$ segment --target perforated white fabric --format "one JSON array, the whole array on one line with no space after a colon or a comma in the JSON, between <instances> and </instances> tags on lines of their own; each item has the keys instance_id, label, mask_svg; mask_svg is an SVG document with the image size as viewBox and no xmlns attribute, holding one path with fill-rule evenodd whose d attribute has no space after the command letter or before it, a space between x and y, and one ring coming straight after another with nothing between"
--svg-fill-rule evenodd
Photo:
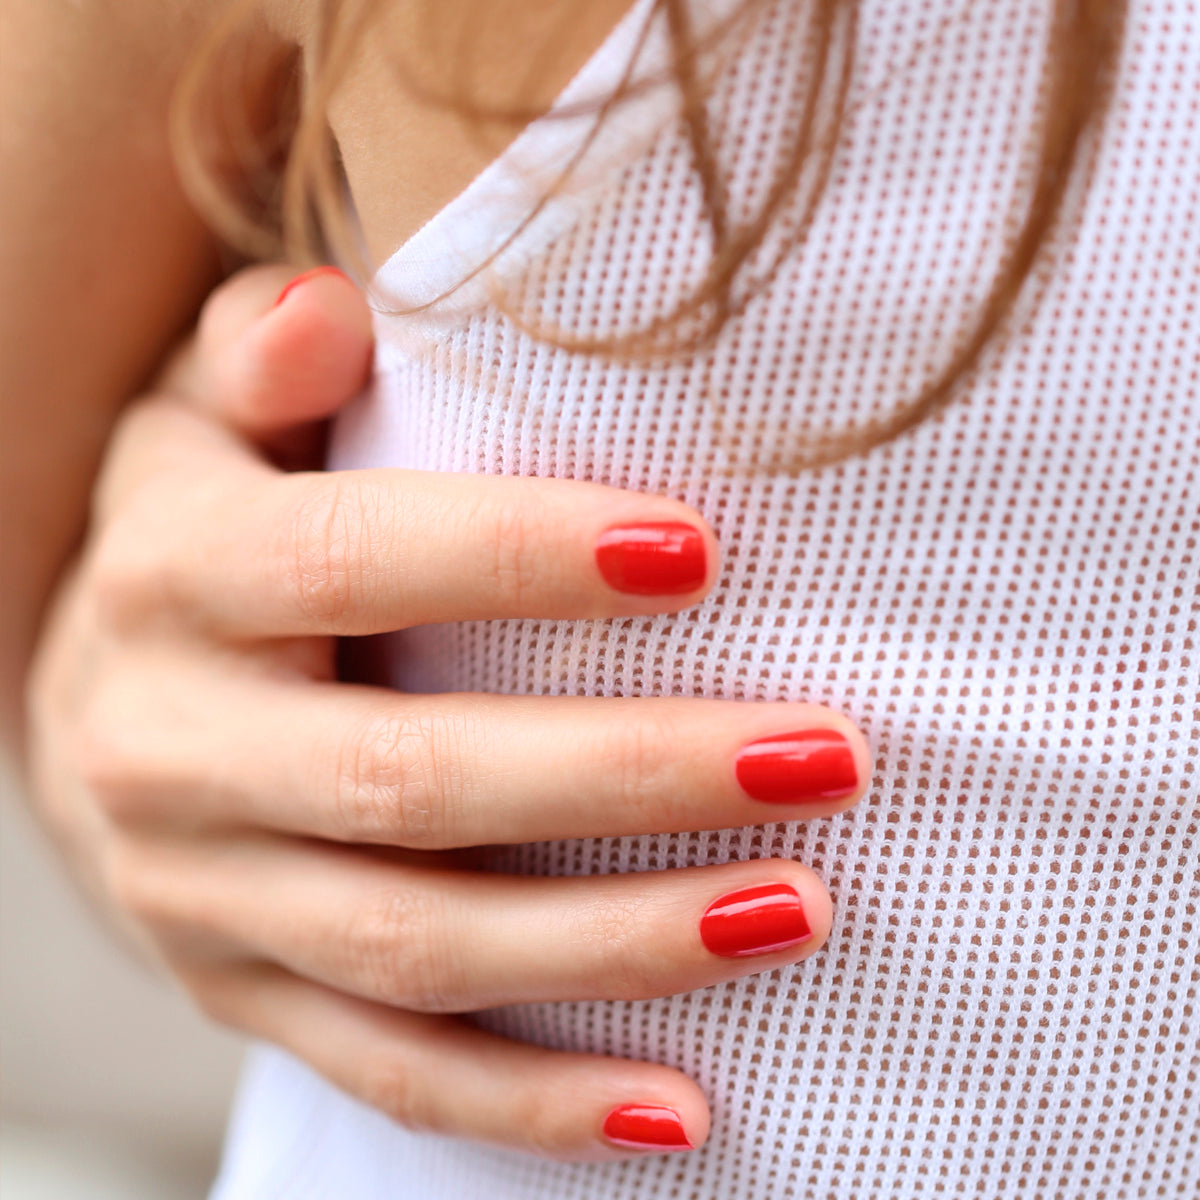
<instances>
[{"instance_id":1,"label":"perforated white fabric","mask_svg":"<svg viewBox=\"0 0 1200 1200\"><path fill-rule=\"evenodd\" d=\"M511 1200L901 1200L912 1197L1123 1200L1200 1197L1200 549L1200 11L1193 0L1138 0L1133 7L1114 109L1102 140L1089 148L1080 213L1039 275L1040 289L946 415L898 442L836 467L787 476L769 469L770 456L910 398L948 354L1002 259L1038 106L1049 1L869 0L863 7L850 113L810 236L710 351L652 367L572 354L525 334L491 302L498 280L525 314L572 334L637 327L703 274L708 247L687 151L663 88L638 100L597 142L577 178L487 277L420 317L382 317L379 383L339 429L335 463L562 476L675 494L711 520L725 554L720 586L699 609L670 617L587 623L499 622L426 628L395 645L396 684L427 690L814 700L850 714L878 751L870 799L836 820L698 834L546 844L514 850L512 868L551 875L643 870L777 854L812 863L834 892L835 924L826 949L799 966L656 1002L525 1006L487 1014L488 1026L534 1042L670 1062L699 1080L714 1109L713 1137L700 1152L606 1166L553 1164L397 1130L280 1056L262 1057L246 1086L219 1196ZM428 300L503 239L579 129L542 122L383 268L379 283L406 300ZM805 4L776 0L725 66L715 104L736 213L761 196L795 116ZM572 88L592 96L628 56L644 1Z\"/></svg>"}]
</instances>

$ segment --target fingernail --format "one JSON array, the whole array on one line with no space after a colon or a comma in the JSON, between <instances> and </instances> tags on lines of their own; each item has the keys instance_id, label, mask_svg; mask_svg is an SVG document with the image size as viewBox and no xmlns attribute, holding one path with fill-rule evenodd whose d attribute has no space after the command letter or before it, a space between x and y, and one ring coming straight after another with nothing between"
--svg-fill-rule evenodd
<instances>
[{"instance_id":1,"label":"fingernail","mask_svg":"<svg viewBox=\"0 0 1200 1200\"><path fill-rule=\"evenodd\" d=\"M627 594L648 595L671 595L692 592L703 584L707 575L706 546L702 534L693 526L679 522L633 524L611 528L601 535L596 546L596 561L603 578L614 589Z\"/></svg>"},{"instance_id":2,"label":"fingernail","mask_svg":"<svg viewBox=\"0 0 1200 1200\"><path fill-rule=\"evenodd\" d=\"M712 953L726 957L742 957L770 953L808 941L812 935L797 892L787 884L769 884L739 890L718 898L705 911L699 924L702 942Z\"/></svg>"},{"instance_id":3,"label":"fingernail","mask_svg":"<svg viewBox=\"0 0 1200 1200\"><path fill-rule=\"evenodd\" d=\"M857 764L849 743L843 735L829 730L808 730L776 735L756 740L743 747L736 760L736 777L743 790L754 799L773 803L796 804L814 800L845 798L857 791L859 784Z\"/></svg>"},{"instance_id":4,"label":"fingernail","mask_svg":"<svg viewBox=\"0 0 1200 1200\"><path fill-rule=\"evenodd\" d=\"M273 307L278 307L294 289L318 277L332 275L348 279L344 272L334 266L321 266L307 271L293 278L282 290L275 301Z\"/></svg>"},{"instance_id":5,"label":"fingernail","mask_svg":"<svg viewBox=\"0 0 1200 1200\"><path fill-rule=\"evenodd\" d=\"M606 1117L603 1127L604 1137L614 1145L627 1148L654 1150L689 1150L695 1148L687 1136L679 1115L670 1107L651 1105L624 1105L613 1109Z\"/></svg>"}]
</instances>

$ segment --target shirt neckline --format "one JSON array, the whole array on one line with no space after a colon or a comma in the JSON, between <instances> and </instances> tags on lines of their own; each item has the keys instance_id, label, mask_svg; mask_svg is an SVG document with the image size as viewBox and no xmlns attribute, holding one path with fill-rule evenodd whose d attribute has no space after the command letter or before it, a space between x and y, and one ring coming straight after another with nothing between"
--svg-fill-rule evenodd
<instances>
[{"instance_id":1,"label":"shirt neckline","mask_svg":"<svg viewBox=\"0 0 1200 1200\"><path fill-rule=\"evenodd\" d=\"M532 122L460 192L397 249L376 272L371 283L372 304L383 323L383 332L401 325L416 329L459 319L482 305L541 249L573 224L593 190L617 167L625 165L659 134L676 110L677 98L668 78L669 44L663 21L655 19L655 0L637 0L551 105L547 113ZM626 78L637 87L597 123L596 106Z\"/></svg>"}]
</instances>

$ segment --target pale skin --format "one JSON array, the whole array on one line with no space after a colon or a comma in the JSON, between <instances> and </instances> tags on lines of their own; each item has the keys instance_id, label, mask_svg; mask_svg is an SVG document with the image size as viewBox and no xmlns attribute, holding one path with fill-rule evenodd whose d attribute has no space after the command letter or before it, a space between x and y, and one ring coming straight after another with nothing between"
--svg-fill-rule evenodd
<instances>
[{"instance_id":1,"label":"pale skin","mask_svg":"<svg viewBox=\"0 0 1200 1200\"><path fill-rule=\"evenodd\" d=\"M166 102L206 8L130 1L119 29L109 5L0 0L3 44L26 47L19 71L0 72L0 110L21 114L0 137L0 401L4 407L4 683L10 738L24 747L33 804L95 902L217 1020L287 1047L343 1087L407 1125L577 1160L633 1154L603 1136L606 1113L628 1103L672 1108L694 1146L708 1136L708 1105L692 1080L661 1065L549 1052L495 1038L454 1015L512 1001L639 998L671 994L800 960L820 949L832 921L826 885L800 863L769 860L601 879L519 879L474 871L471 847L541 839L710 829L830 815L862 797L871 771L867 744L847 720L818 706L405 695L335 680L334 640L437 621L513 616L595 618L688 609L712 588L720 551L699 515L672 500L576 482L384 472L281 471L269 452L300 462L308 424L336 412L363 384L371 353L369 315L359 294L336 274L312 277L275 302L293 271L261 267L217 289L202 312L197 334L147 391L141 388L218 277L216 247L179 192L165 135ZM404 94L366 64L333 113L373 252L391 250L476 173L486 146L405 106ZM852 751L860 786L835 801L764 805L740 788L733 764L747 742L792 730L840 733ZM610 586L596 567L596 539L610 527L665 520L690 524L706 543L705 580L682 596L629 595ZM804 943L743 959L714 954L700 938L701 914L722 895L767 883L794 888L812 933ZM503 72L487 85L498 99L551 97L626 6L597 4L548 71L506 92ZM525 48L562 6L513 4L506 35ZM310 14L299 4L267 11L264 37L305 43ZM402 133L379 153L367 116L384 110ZM412 188L388 190L402 160Z\"/></svg>"}]
</instances>

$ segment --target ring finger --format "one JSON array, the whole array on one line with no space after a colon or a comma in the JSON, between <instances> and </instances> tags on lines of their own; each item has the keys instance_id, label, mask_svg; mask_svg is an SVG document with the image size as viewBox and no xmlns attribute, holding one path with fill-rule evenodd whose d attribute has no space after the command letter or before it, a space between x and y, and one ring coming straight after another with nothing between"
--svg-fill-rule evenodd
<instances>
[{"instance_id":1,"label":"ring finger","mask_svg":"<svg viewBox=\"0 0 1200 1200\"><path fill-rule=\"evenodd\" d=\"M812 871L791 861L768 860L636 874L546 879L424 868L389 860L375 853L263 838L234 845L193 843L156 851L136 874L142 895L130 899L169 940L171 929L194 940L198 934L279 963L297 974L367 999L421 1012L465 1012L504 1004L541 1001L643 999L686 991L804 959L823 944L831 924L830 898Z\"/></svg>"}]
</instances>

